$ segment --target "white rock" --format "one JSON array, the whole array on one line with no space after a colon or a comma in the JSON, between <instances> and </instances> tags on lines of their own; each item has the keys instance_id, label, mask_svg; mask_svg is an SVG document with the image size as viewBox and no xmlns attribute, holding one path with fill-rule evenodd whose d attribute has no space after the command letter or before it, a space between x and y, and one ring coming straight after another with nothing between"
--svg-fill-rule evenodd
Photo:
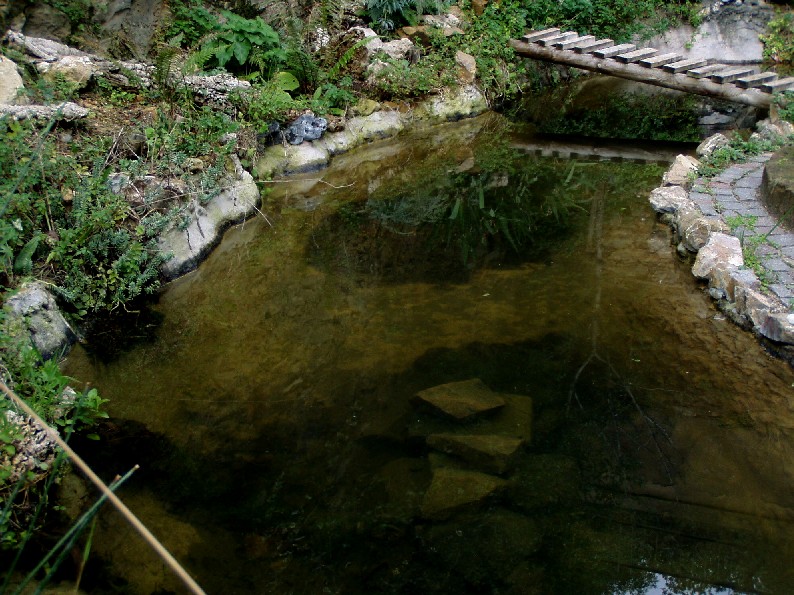
<instances>
[{"instance_id":1,"label":"white rock","mask_svg":"<svg viewBox=\"0 0 794 595\"><path fill-rule=\"evenodd\" d=\"M744 264L741 245L739 239L733 236L722 233L712 233L708 241L699 251L692 269L693 275L699 278L710 278L715 268L719 266L723 266L739 268Z\"/></svg>"},{"instance_id":2,"label":"white rock","mask_svg":"<svg viewBox=\"0 0 794 595\"><path fill-rule=\"evenodd\" d=\"M718 133L709 137L699 144L696 150L697 155L702 158L709 156L718 148L728 145L730 141L726 136L720 133Z\"/></svg>"},{"instance_id":3,"label":"white rock","mask_svg":"<svg viewBox=\"0 0 794 595\"><path fill-rule=\"evenodd\" d=\"M694 209L694 204L689 199L686 190L680 186L667 186L657 188L652 191L649 199L652 207L658 213L674 213L683 207L690 206Z\"/></svg>"},{"instance_id":4,"label":"white rock","mask_svg":"<svg viewBox=\"0 0 794 595\"><path fill-rule=\"evenodd\" d=\"M15 63L11 60L0 55L0 104L20 104L19 96L20 92L24 90L24 83L18 71Z\"/></svg>"},{"instance_id":5,"label":"white rock","mask_svg":"<svg viewBox=\"0 0 794 595\"><path fill-rule=\"evenodd\" d=\"M686 189L690 187L700 164L698 160L690 156L682 155L678 155L671 166L663 176L663 184L666 186L680 186Z\"/></svg>"}]
</instances>

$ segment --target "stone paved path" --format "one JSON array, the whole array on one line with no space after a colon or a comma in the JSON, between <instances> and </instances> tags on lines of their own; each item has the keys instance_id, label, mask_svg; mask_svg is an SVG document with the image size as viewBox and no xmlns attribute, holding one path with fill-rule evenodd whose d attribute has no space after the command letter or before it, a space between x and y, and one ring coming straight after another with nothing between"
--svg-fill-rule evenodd
<instances>
[{"instance_id":1,"label":"stone paved path","mask_svg":"<svg viewBox=\"0 0 794 595\"><path fill-rule=\"evenodd\" d=\"M756 235L767 236L756 252L766 273L765 280L770 291L789 307L789 312L794 312L794 234L777 225L777 219L768 213L759 197L764 165L773 155L769 153L752 158L749 162L734 165L712 178L698 178L694 183L689 196L706 216L720 215L726 223L737 222L737 217L742 216L749 222L754 220L754 224L738 227L731 232L742 240Z\"/></svg>"}]
</instances>

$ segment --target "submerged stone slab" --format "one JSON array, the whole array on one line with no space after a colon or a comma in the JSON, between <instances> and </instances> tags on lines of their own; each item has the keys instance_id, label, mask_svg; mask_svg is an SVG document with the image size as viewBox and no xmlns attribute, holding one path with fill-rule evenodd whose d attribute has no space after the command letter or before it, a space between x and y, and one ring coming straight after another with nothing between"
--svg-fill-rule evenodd
<instances>
[{"instance_id":1,"label":"submerged stone slab","mask_svg":"<svg viewBox=\"0 0 794 595\"><path fill-rule=\"evenodd\" d=\"M421 507L421 513L423 517L432 520L445 520L461 510L479 507L490 498L502 490L508 484L504 479L478 472L443 468L434 471L433 478L430 486L424 497Z\"/></svg>"},{"instance_id":2,"label":"submerged stone slab","mask_svg":"<svg viewBox=\"0 0 794 595\"><path fill-rule=\"evenodd\" d=\"M458 420L463 420L477 415L504 407L505 401L503 397L490 389L478 378L464 381L449 383L426 389L417 393L416 400L428 405L438 412Z\"/></svg>"},{"instance_id":3,"label":"submerged stone slab","mask_svg":"<svg viewBox=\"0 0 794 595\"><path fill-rule=\"evenodd\" d=\"M511 468L521 447L524 443L522 439L508 436L481 434L474 435L468 434L461 435L453 434L434 434L427 437L427 445L442 452L456 456L470 463L482 471L501 474Z\"/></svg>"},{"instance_id":4,"label":"submerged stone slab","mask_svg":"<svg viewBox=\"0 0 794 595\"><path fill-rule=\"evenodd\" d=\"M409 439L418 440L425 444L427 436L435 434L454 434L458 435L485 434L507 436L520 439L527 443L531 442L533 415L531 397L521 395L502 394L498 395L505 401L505 406L481 416L472 416L464 421L445 415L427 415L417 412L408 426Z\"/></svg>"}]
</instances>

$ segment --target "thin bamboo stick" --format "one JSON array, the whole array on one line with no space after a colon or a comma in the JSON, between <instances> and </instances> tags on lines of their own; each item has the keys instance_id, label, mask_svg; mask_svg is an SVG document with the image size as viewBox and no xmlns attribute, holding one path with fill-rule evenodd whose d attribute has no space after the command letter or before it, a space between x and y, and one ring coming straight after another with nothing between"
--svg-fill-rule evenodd
<instances>
[{"instance_id":1,"label":"thin bamboo stick","mask_svg":"<svg viewBox=\"0 0 794 595\"><path fill-rule=\"evenodd\" d=\"M21 409L24 413L38 422L47 434L67 455L70 459L82 472L105 496L146 542L180 579L191 592L197 595L205 595L204 591L153 534L148 529L110 489L60 436L56 431L52 428L2 381L0 379L0 388L13 403Z\"/></svg>"}]
</instances>

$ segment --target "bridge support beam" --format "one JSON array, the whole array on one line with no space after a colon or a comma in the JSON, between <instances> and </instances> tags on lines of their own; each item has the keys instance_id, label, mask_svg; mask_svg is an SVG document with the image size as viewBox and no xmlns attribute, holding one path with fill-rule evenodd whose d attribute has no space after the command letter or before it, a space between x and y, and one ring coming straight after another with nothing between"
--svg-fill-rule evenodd
<instances>
[{"instance_id":1,"label":"bridge support beam","mask_svg":"<svg viewBox=\"0 0 794 595\"><path fill-rule=\"evenodd\" d=\"M659 86L762 108L770 108L771 94L752 88L742 89L732 85L721 84L705 78L696 79L684 73L670 73L657 68L649 68L633 63L623 63L610 59L598 58L590 54L580 54L567 50L559 50L517 40L510 40L510 44L519 55L526 57L570 66L595 72Z\"/></svg>"}]
</instances>

